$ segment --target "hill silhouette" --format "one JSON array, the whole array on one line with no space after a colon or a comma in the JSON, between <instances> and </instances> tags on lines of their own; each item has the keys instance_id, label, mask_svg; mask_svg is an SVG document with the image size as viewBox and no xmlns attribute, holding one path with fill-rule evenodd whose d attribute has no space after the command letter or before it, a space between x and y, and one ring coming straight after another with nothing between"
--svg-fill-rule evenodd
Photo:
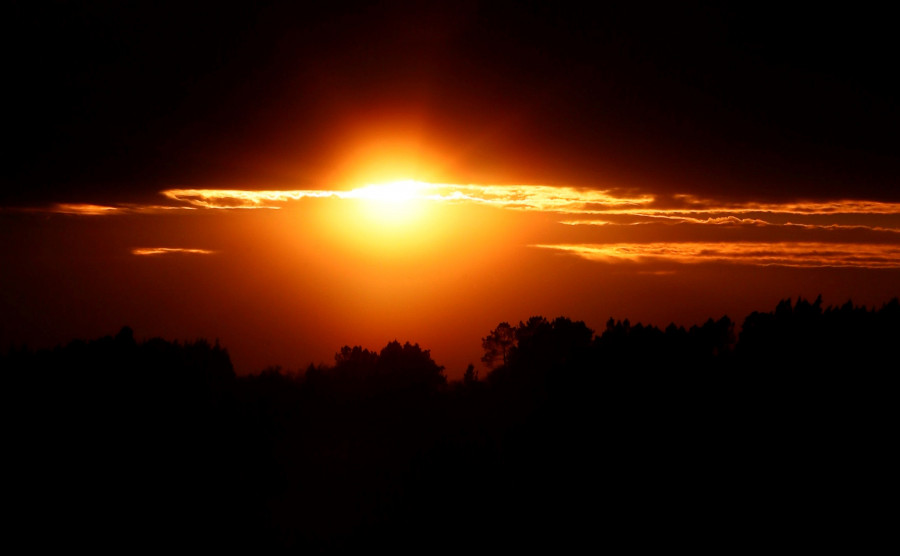
<instances>
[{"instance_id":1,"label":"hill silhouette","mask_svg":"<svg viewBox=\"0 0 900 556\"><path fill-rule=\"evenodd\" d=\"M482 380L471 365L462 381L447 381L443 368L419 345L392 341L379 351L345 345L333 363L291 372L275 367L242 378L235 375L226 349L206 341L135 340L132 331L46 350L14 349L0 357L7 437L6 499L14 515L8 528L37 546L169 547L174 543L195 549L338 552L385 547L398 551L574 550L586 543L715 547L740 545L762 547L785 537L799 541L824 535L832 546L862 547L887 518L874 504L891 476L897 341L900 337L900 304L896 298L878 309L846 305L823 308L821 300L782 300L773 311L749 314L736 334L734 321L725 316L698 326L661 328L610 319L601 333L564 317L500 324L484 337L485 361L493 367Z\"/></svg>"}]
</instances>

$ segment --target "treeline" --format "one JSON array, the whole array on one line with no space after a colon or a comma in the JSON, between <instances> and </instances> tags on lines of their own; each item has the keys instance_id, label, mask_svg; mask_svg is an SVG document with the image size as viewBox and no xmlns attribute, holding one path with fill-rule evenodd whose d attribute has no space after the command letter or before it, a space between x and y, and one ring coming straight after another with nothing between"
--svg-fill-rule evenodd
<instances>
[{"instance_id":1,"label":"treeline","mask_svg":"<svg viewBox=\"0 0 900 556\"><path fill-rule=\"evenodd\" d=\"M41 351L12 350L1 358L5 418L7 507L17 516L10 527L34 546L170 547L173 543L195 549L337 552L387 547L395 551L569 550L626 540L633 546L766 546L779 537L826 535L831 544L861 547L860 527L886 519L871 499L892 475L900 304L896 299L876 309L845 304L835 308L801 299L781 301L773 311L751 313L738 332L728 316L688 328L671 325L664 329L611 319L599 334L578 321L535 317L515 325L501 323L483 339L486 377L470 366L462 381L447 381L443 369L417 344L391 342L379 351L345 346L333 363L290 373L275 367L247 377L236 377L226 350L208 342L136 341L128 327L114 336Z\"/></svg>"}]
</instances>

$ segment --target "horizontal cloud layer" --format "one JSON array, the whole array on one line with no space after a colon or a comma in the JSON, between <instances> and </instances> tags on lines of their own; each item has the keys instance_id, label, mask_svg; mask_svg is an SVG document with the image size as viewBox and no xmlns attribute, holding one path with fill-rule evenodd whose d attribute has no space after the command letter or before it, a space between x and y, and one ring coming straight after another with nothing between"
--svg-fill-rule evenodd
<instances>
[{"instance_id":1,"label":"horizontal cloud layer","mask_svg":"<svg viewBox=\"0 0 900 556\"><path fill-rule=\"evenodd\" d=\"M528 210L571 215L565 222L571 224L594 224L593 218L579 219L574 217L615 216L626 216L710 224L748 224L785 223L785 217L791 215L802 217L856 215L900 216L900 203L858 199L793 201L780 203L764 202L730 202L688 195L656 196L649 194L637 194L615 189L596 189L539 185L487 185L433 184L411 181L372 185L349 190L328 190L306 189L284 190L224 189L168 189L161 192L173 205L144 205L126 204L110 206L91 204L57 204L50 208L51 212L92 215L185 209L278 209L303 199L325 198L384 200L425 200L451 202L469 202L509 209ZM771 222L759 215L780 216Z\"/></svg>"},{"instance_id":2,"label":"horizontal cloud layer","mask_svg":"<svg viewBox=\"0 0 900 556\"><path fill-rule=\"evenodd\" d=\"M167 189L161 192L167 203L148 205L57 204L45 210L55 213L90 216L179 211L281 209L309 199L362 200L380 202L426 201L438 203L469 204L544 214L573 232L548 231L547 240L533 242L535 246L565 252L595 261L729 262L758 265L899 268L900 203L860 199L828 200L796 200L785 202L726 201L684 194L660 196L617 189L596 189L539 185L517 185L431 184L411 180L346 190ZM138 256L171 253L209 253L204 250L165 248L143 248L132 251Z\"/></svg>"},{"instance_id":3,"label":"horizontal cloud layer","mask_svg":"<svg viewBox=\"0 0 900 556\"><path fill-rule=\"evenodd\" d=\"M590 260L613 263L626 261L635 263L664 262L684 264L722 262L766 266L900 268L900 245L792 242L769 243L749 242L654 242L650 243L577 244L537 244L532 247L555 250L574 255Z\"/></svg>"},{"instance_id":4,"label":"horizontal cloud layer","mask_svg":"<svg viewBox=\"0 0 900 556\"><path fill-rule=\"evenodd\" d=\"M172 189L161 192L165 196L174 201L196 207L217 209L252 208L279 208L290 202L306 198L381 199L407 200L412 199L457 202L472 202L505 208L557 212L581 212L593 207L607 207L611 209L629 209L652 203L655 198L649 195L633 196L620 196L611 191L535 185L514 185L510 186L430 184L421 182L408 181L381 185L372 185L350 190L245 190L223 189Z\"/></svg>"}]
</instances>

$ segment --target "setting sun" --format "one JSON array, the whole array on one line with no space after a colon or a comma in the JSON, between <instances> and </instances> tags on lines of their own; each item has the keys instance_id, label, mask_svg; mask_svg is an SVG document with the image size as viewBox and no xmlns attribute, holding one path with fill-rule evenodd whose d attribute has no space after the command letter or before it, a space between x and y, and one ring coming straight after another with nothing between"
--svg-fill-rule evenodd
<instances>
[{"instance_id":1,"label":"setting sun","mask_svg":"<svg viewBox=\"0 0 900 556\"><path fill-rule=\"evenodd\" d=\"M350 197L383 202L400 203L410 201L419 197L421 191L426 187L423 183L412 180L406 180L383 184L379 184L369 185L352 191Z\"/></svg>"},{"instance_id":2,"label":"setting sun","mask_svg":"<svg viewBox=\"0 0 900 556\"><path fill-rule=\"evenodd\" d=\"M409 180L381 184L374 184L355 189L345 194L346 197L357 201L358 216L355 227L363 227L365 236L375 233L378 237L385 232L401 230L410 233L410 228L424 221L424 217L429 208L422 194L426 184ZM421 234L423 230L416 230L416 234Z\"/></svg>"}]
</instances>

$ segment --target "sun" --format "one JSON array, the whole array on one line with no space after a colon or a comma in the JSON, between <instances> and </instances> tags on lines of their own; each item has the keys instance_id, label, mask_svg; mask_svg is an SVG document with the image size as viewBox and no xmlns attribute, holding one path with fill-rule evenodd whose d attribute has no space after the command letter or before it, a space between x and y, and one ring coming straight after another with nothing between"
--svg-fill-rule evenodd
<instances>
[{"instance_id":1,"label":"sun","mask_svg":"<svg viewBox=\"0 0 900 556\"><path fill-rule=\"evenodd\" d=\"M369 228L396 229L409 229L422 222L429 210L427 194L428 184L412 180L403 180L382 184L371 184L349 191L345 197L358 201L359 216L363 222L368 224Z\"/></svg>"},{"instance_id":2,"label":"sun","mask_svg":"<svg viewBox=\"0 0 900 556\"><path fill-rule=\"evenodd\" d=\"M414 180L403 180L384 184L371 184L351 191L350 197L372 201L390 203L406 203L420 198L428 185Z\"/></svg>"},{"instance_id":3,"label":"sun","mask_svg":"<svg viewBox=\"0 0 900 556\"><path fill-rule=\"evenodd\" d=\"M331 231L338 231L342 242L346 247L367 257L406 259L418 257L436 247L452 228L440 206L432 184L407 179L398 181L370 184L341 192L337 197L346 201L333 206Z\"/></svg>"}]
</instances>

